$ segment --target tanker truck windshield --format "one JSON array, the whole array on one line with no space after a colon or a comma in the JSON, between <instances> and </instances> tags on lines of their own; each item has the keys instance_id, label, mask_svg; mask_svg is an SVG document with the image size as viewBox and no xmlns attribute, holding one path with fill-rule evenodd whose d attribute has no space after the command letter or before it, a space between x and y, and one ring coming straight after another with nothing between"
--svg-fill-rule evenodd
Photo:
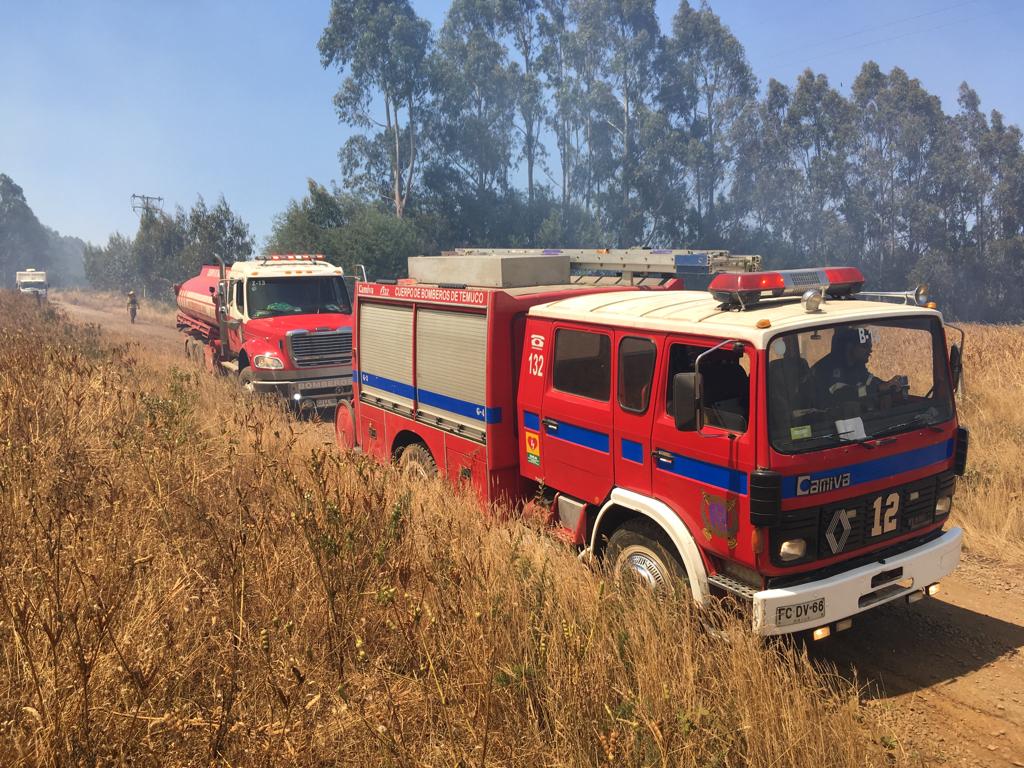
<instances>
[{"instance_id":1,"label":"tanker truck windshield","mask_svg":"<svg viewBox=\"0 0 1024 768\"><path fill-rule=\"evenodd\" d=\"M767 373L769 427L772 446L779 452L791 454L834 447L846 443L875 439L941 423L953 417L952 392L949 379L945 342L939 319L918 317L877 320L821 328L778 336L770 342Z\"/></svg>"},{"instance_id":2,"label":"tanker truck windshield","mask_svg":"<svg viewBox=\"0 0 1024 768\"><path fill-rule=\"evenodd\" d=\"M328 313L351 314L351 307L346 287L342 277L318 276L310 277L258 278L247 281L247 307L249 317L255 319L275 316Z\"/></svg>"}]
</instances>

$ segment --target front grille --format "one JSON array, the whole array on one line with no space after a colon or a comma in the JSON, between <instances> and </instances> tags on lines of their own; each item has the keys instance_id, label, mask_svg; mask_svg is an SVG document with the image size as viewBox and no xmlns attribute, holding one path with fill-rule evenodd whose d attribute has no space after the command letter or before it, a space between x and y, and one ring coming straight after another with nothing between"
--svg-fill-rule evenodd
<instances>
[{"instance_id":1,"label":"front grille","mask_svg":"<svg viewBox=\"0 0 1024 768\"><path fill-rule=\"evenodd\" d=\"M352 335L350 330L336 332L295 334L289 337L292 360L297 368L309 368L350 364L352 357Z\"/></svg>"},{"instance_id":2,"label":"front grille","mask_svg":"<svg viewBox=\"0 0 1024 768\"><path fill-rule=\"evenodd\" d=\"M949 472L904 485L822 506L787 512L783 512L780 524L771 528L771 553L773 564L781 566L791 566L845 554L914 531L944 518L934 512L938 497L953 494L955 477ZM795 561L785 562L778 560L778 550L783 541L802 537L808 544L805 557ZM885 530L885 510L893 498L898 499L898 509L892 530ZM876 502L879 506L880 513L876 522Z\"/></svg>"}]
</instances>

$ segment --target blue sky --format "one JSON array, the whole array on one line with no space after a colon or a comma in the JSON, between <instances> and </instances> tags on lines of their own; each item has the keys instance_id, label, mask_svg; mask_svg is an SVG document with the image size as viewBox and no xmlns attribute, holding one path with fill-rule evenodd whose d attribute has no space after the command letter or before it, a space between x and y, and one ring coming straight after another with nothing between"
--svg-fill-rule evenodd
<instances>
[{"instance_id":1,"label":"blue sky","mask_svg":"<svg viewBox=\"0 0 1024 768\"><path fill-rule=\"evenodd\" d=\"M336 154L347 133L336 119L331 101L340 77L321 68L315 46L328 15L329 0L299 0L278 3L235 0L92 0L4 0L0 5L0 168L24 188L30 204L44 224L101 244L113 230L133 234L138 224L128 201L133 192L163 196L166 210L191 205L200 193L210 202L223 194L262 242L271 229L273 216L304 192L308 176L325 183L340 177ZM1011 123L1024 124L1020 31L1024 28L1024 3L1013 0L763 0L712 0L711 5L739 38L762 85L772 76L790 85L806 66L823 73L845 93L865 60L874 59L886 70L900 65L942 99L947 111L955 110L958 85L965 79L980 93L983 110L999 109ZM438 28L449 3L413 0L418 11ZM668 31L678 0L657 0L663 28Z\"/></svg>"}]
</instances>

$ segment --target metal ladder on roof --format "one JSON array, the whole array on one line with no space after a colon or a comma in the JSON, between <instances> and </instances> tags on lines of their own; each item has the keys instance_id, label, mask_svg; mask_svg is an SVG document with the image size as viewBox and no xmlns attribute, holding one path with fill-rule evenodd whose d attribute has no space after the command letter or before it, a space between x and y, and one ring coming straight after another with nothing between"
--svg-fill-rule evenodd
<instances>
[{"instance_id":1,"label":"metal ladder on roof","mask_svg":"<svg viewBox=\"0 0 1024 768\"><path fill-rule=\"evenodd\" d=\"M600 284L637 285L660 284L672 279L694 276L709 276L724 272L753 272L761 269L760 255L734 255L725 250L647 249L528 249L460 248L448 253L465 256L567 256L570 263L570 274L573 282Z\"/></svg>"}]
</instances>

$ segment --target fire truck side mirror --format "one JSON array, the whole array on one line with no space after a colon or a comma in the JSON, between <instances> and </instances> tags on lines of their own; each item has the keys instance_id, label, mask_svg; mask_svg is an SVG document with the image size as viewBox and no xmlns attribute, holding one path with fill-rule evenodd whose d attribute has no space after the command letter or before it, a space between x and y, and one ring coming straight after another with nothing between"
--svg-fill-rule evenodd
<instances>
[{"instance_id":1,"label":"fire truck side mirror","mask_svg":"<svg viewBox=\"0 0 1024 768\"><path fill-rule=\"evenodd\" d=\"M962 360L962 353L959 345L953 344L950 350L949 360L952 379L952 387L955 392L959 387L963 367Z\"/></svg>"},{"instance_id":2,"label":"fire truck side mirror","mask_svg":"<svg viewBox=\"0 0 1024 768\"><path fill-rule=\"evenodd\" d=\"M674 376L672 381L673 403L673 412L676 428L680 431L693 431L699 429L698 421L700 394L700 374L691 372L692 373L679 373Z\"/></svg>"}]
</instances>

